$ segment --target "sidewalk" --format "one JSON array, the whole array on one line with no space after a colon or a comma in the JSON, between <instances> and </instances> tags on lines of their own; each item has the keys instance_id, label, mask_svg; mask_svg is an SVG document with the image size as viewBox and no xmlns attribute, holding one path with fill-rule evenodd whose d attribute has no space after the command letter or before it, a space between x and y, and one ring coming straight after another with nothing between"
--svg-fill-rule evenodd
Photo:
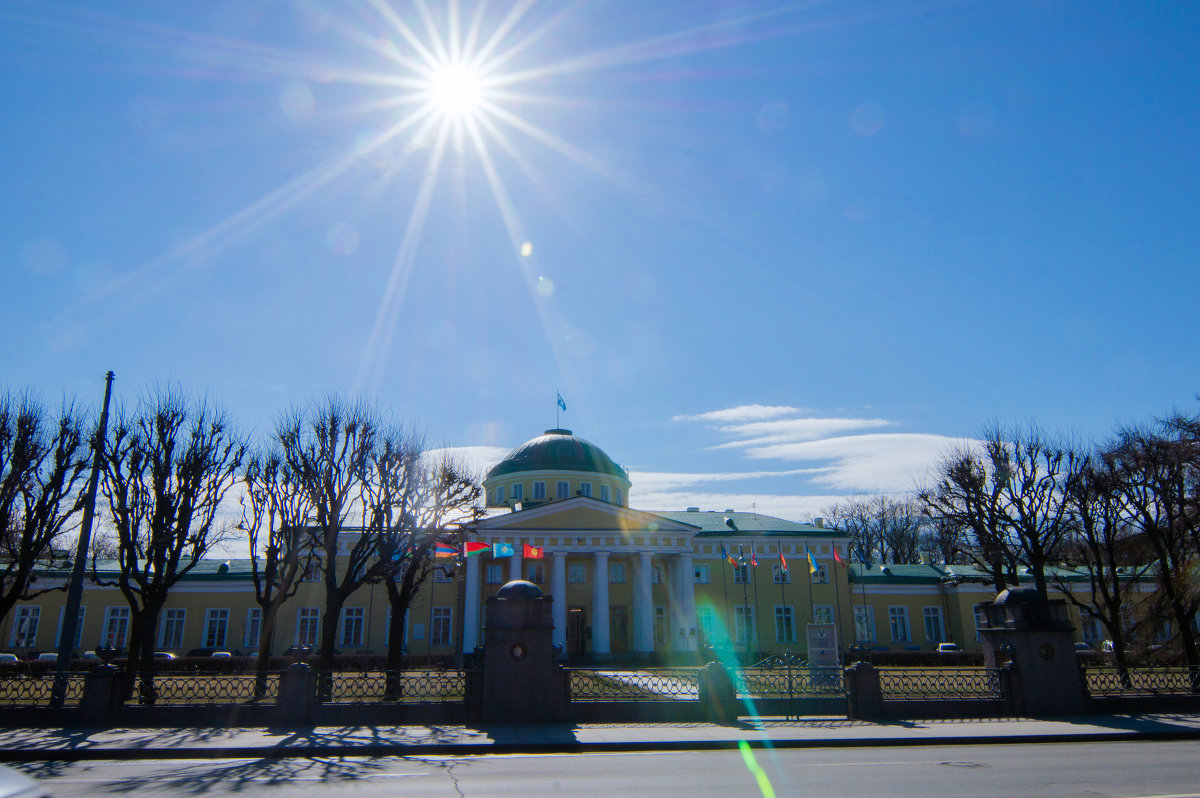
<instances>
[{"instance_id":1,"label":"sidewalk","mask_svg":"<svg viewBox=\"0 0 1200 798\"><path fill-rule=\"evenodd\" d=\"M990 719L876 722L851 721L844 718L746 719L738 727L707 724L549 724L522 726L391 726L346 728L324 727L288 729L0 729L0 761L28 761L105 759L256 758L331 756L401 756L434 755L465 756L522 752L531 753L724 749L744 742L756 747L815 747L1033 743L1131 740L1200 739L1200 715L1120 715L1054 719Z\"/></svg>"}]
</instances>

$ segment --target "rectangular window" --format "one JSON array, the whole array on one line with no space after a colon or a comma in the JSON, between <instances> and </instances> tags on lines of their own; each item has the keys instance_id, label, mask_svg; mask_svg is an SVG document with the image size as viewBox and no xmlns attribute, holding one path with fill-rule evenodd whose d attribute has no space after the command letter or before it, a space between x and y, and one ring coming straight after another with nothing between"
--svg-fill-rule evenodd
<instances>
[{"instance_id":1,"label":"rectangular window","mask_svg":"<svg viewBox=\"0 0 1200 798\"><path fill-rule=\"evenodd\" d=\"M713 639L713 622L714 616L712 607L706 605L696 607L697 615L697 624L702 635L705 641L711 642Z\"/></svg>"},{"instance_id":2,"label":"rectangular window","mask_svg":"<svg viewBox=\"0 0 1200 798\"><path fill-rule=\"evenodd\" d=\"M186 608L172 608L163 611L162 620L160 631L159 647L163 649L179 649L183 647L184 630L186 615Z\"/></svg>"},{"instance_id":3,"label":"rectangular window","mask_svg":"<svg viewBox=\"0 0 1200 798\"><path fill-rule=\"evenodd\" d=\"M544 564L539 562L526 562L526 580L535 584L544 584L545 578Z\"/></svg>"},{"instance_id":4,"label":"rectangular window","mask_svg":"<svg viewBox=\"0 0 1200 798\"><path fill-rule=\"evenodd\" d=\"M610 486L606 485L601 485L600 490L600 500L604 502L610 502Z\"/></svg>"},{"instance_id":5,"label":"rectangular window","mask_svg":"<svg viewBox=\"0 0 1200 798\"><path fill-rule=\"evenodd\" d=\"M570 492L569 482L565 481L556 481L556 498L561 499L569 498Z\"/></svg>"},{"instance_id":6,"label":"rectangular window","mask_svg":"<svg viewBox=\"0 0 1200 798\"><path fill-rule=\"evenodd\" d=\"M581 482L580 485L580 495L591 498L592 494L592 484L589 482Z\"/></svg>"},{"instance_id":7,"label":"rectangular window","mask_svg":"<svg viewBox=\"0 0 1200 798\"><path fill-rule=\"evenodd\" d=\"M626 581L626 572L624 563L609 563L609 580L610 584L624 584Z\"/></svg>"},{"instance_id":8,"label":"rectangular window","mask_svg":"<svg viewBox=\"0 0 1200 798\"><path fill-rule=\"evenodd\" d=\"M793 608L790 606L775 606L776 643L796 643L795 631L793 619Z\"/></svg>"},{"instance_id":9,"label":"rectangular window","mask_svg":"<svg viewBox=\"0 0 1200 798\"><path fill-rule=\"evenodd\" d=\"M868 605L855 605L854 610L855 632L857 642L873 642L876 640L873 607Z\"/></svg>"},{"instance_id":10,"label":"rectangular window","mask_svg":"<svg viewBox=\"0 0 1200 798\"><path fill-rule=\"evenodd\" d=\"M830 605L818 605L813 607L813 622L817 624L834 624L834 608Z\"/></svg>"},{"instance_id":11,"label":"rectangular window","mask_svg":"<svg viewBox=\"0 0 1200 798\"><path fill-rule=\"evenodd\" d=\"M35 648L40 616L40 606L22 606L17 608L9 645L15 648Z\"/></svg>"},{"instance_id":12,"label":"rectangular window","mask_svg":"<svg viewBox=\"0 0 1200 798\"><path fill-rule=\"evenodd\" d=\"M365 614L365 609L361 607L344 607L342 612L340 645L348 647L354 647L363 645L363 629Z\"/></svg>"},{"instance_id":13,"label":"rectangular window","mask_svg":"<svg viewBox=\"0 0 1200 798\"><path fill-rule=\"evenodd\" d=\"M448 583L453 582L453 572L450 566L446 565L435 565L433 569L433 582L438 583Z\"/></svg>"},{"instance_id":14,"label":"rectangular window","mask_svg":"<svg viewBox=\"0 0 1200 798\"><path fill-rule=\"evenodd\" d=\"M486 565L485 576L485 583L491 585L498 585L504 583L504 565L494 563L490 563Z\"/></svg>"},{"instance_id":15,"label":"rectangular window","mask_svg":"<svg viewBox=\"0 0 1200 798\"><path fill-rule=\"evenodd\" d=\"M536 481L532 483L532 500L545 500L546 496L546 483L543 481Z\"/></svg>"},{"instance_id":16,"label":"rectangular window","mask_svg":"<svg viewBox=\"0 0 1200 798\"><path fill-rule=\"evenodd\" d=\"M1084 609L1081 613L1081 626L1082 638L1084 642L1095 643L1101 639L1100 626L1099 618L1092 612Z\"/></svg>"},{"instance_id":17,"label":"rectangular window","mask_svg":"<svg viewBox=\"0 0 1200 798\"><path fill-rule=\"evenodd\" d=\"M430 646L451 646L452 624L452 607L434 607L431 612Z\"/></svg>"},{"instance_id":18,"label":"rectangular window","mask_svg":"<svg viewBox=\"0 0 1200 798\"><path fill-rule=\"evenodd\" d=\"M654 642L659 645L665 644L666 640L666 613L664 607L659 606L654 608L655 613L654 618Z\"/></svg>"},{"instance_id":19,"label":"rectangular window","mask_svg":"<svg viewBox=\"0 0 1200 798\"><path fill-rule=\"evenodd\" d=\"M262 628L262 612L261 608L255 607L248 610L244 629L243 642L244 647L251 650L257 650L260 645L260 639Z\"/></svg>"},{"instance_id":20,"label":"rectangular window","mask_svg":"<svg viewBox=\"0 0 1200 798\"><path fill-rule=\"evenodd\" d=\"M578 584L586 583L586 569L584 564L580 563L573 563L568 565L568 582Z\"/></svg>"},{"instance_id":21,"label":"rectangular window","mask_svg":"<svg viewBox=\"0 0 1200 798\"><path fill-rule=\"evenodd\" d=\"M511 497L512 501L517 502L522 501L523 497L523 483L514 483L511 487Z\"/></svg>"},{"instance_id":22,"label":"rectangular window","mask_svg":"<svg viewBox=\"0 0 1200 798\"><path fill-rule=\"evenodd\" d=\"M651 566L651 585L657 585L661 584L661 573L660 568L656 566Z\"/></svg>"},{"instance_id":23,"label":"rectangular window","mask_svg":"<svg viewBox=\"0 0 1200 798\"><path fill-rule=\"evenodd\" d=\"M790 584L790 570L784 570L781 564L777 563L772 566L772 575L774 584Z\"/></svg>"},{"instance_id":24,"label":"rectangular window","mask_svg":"<svg viewBox=\"0 0 1200 798\"><path fill-rule=\"evenodd\" d=\"M101 639L103 646L123 649L127 639L130 611L128 607L106 607Z\"/></svg>"},{"instance_id":25,"label":"rectangular window","mask_svg":"<svg viewBox=\"0 0 1200 798\"><path fill-rule=\"evenodd\" d=\"M923 614L926 642L939 643L945 641L944 624L943 626L941 607L935 606L925 606L923 609Z\"/></svg>"},{"instance_id":26,"label":"rectangular window","mask_svg":"<svg viewBox=\"0 0 1200 798\"><path fill-rule=\"evenodd\" d=\"M315 646L318 640L319 608L313 607L302 607L297 610L296 646Z\"/></svg>"},{"instance_id":27,"label":"rectangular window","mask_svg":"<svg viewBox=\"0 0 1200 798\"><path fill-rule=\"evenodd\" d=\"M810 571L811 580L813 584L828 584L828 569L826 564L818 564L816 572Z\"/></svg>"},{"instance_id":28,"label":"rectangular window","mask_svg":"<svg viewBox=\"0 0 1200 798\"><path fill-rule=\"evenodd\" d=\"M81 643L84 620L86 607L80 606L75 630L74 640L72 646L74 649L78 649ZM58 629L55 638L55 647L59 647L64 623L65 608L60 608Z\"/></svg>"},{"instance_id":29,"label":"rectangular window","mask_svg":"<svg viewBox=\"0 0 1200 798\"><path fill-rule=\"evenodd\" d=\"M901 606L889 607L889 623L892 642L909 642L910 638L907 607Z\"/></svg>"},{"instance_id":30,"label":"rectangular window","mask_svg":"<svg viewBox=\"0 0 1200 798\"><path fill-rule=\"evenodd\" d=\"M505 502L505 491L504 486L497 486L495 489L495 498L494 503L497 505L503 505Z\"/></svg>"},{"instance_id":31,"label":"rectangular window","mask_svg":"<svg viewBox=\"0 0 1200 798\"><path fill-rule=\"evenodd\" d=\"M750 570L748 565L743 564L734 567L734 584L750 584Z\"/></svg>"},{"instance_id":32,"label":"rectangular window","mask_svg":"<svg viewBox=\"0 0 1200 798\"><path fill-rule=\"evenodd\" d=\"M623 505L623 493L621 488L616 488L614 495L615 499L615 503L619 505Z\"/></svg>"},{"instance_id":33,"label":"rectangular window","mask_svg":"<svg viewBox=\"0 0 1200 798\"><path fill-rule=\"evenodd\" d=\"M973 612L975 627L975 638L977 642L981 640L981 635L980 630L987 627L987 618L986 605L978 604L973 607Z\"/></svg>"},{"instance_id":34,"label":"rectangular window","mask_svg":"<svg viewBox=\"0 0 1200 798\"><path fill-rule=\"evenodd\" d=\"M229 609L207 609L205 616L204 647L209 648L221 649L225 648L229 613Z\"/></svg>"},{"instance_id":35,"label":"rectangular window","mask_svg":"<svg viewBox=\"0 0 1200 798\"><path fill-rule=\"evenodd\" d=\"M710 584L710 566L707 564L699 564L694 566L694 584Z\"/></svg>"},{"instance_id":36,"label":"rectangular window","mask_svg":"<svg viewBox=\"0 0 1200 798\"><path fill-rule=\"evenodd\" d=\"M735 613L735 629L736 639L738 643L744 643L753 642L754 626L754 621L753 606L738 605L734 607Z\"/></svg>"}]
</instances>

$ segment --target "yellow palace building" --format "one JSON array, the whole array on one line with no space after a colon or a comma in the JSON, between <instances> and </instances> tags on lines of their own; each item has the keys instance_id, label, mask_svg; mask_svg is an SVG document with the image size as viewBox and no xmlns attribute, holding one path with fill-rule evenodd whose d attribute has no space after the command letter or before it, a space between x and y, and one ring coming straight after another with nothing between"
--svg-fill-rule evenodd
<instances>
[{"instance_id":1,"label":"yellow palace building","mask_svg":"<svg viewBox=\"0 0 1200 798\"><path fill-rule=\"evenodd\" d=\"M404 646L410 654L455 659L481 644L484 601L511 579L527 579L553 597L554 641L564 659L681 661L693 659L708 645L727 648L751 661L776 653L808 654L812 629L834 630L833 644L842 653L853 643L886 650L930 650L949 640L968 650L979 649L980 605L995 597L983 576L968 566L852 564L848 535L820 522L800 523L749 512L718 510L645 511L628 507L629 475L596 445L564 429L551 429L514 449L488 472L484 485L490 514L468 532L467 539L514 551L512 556L475 555L458 561L441 560L406 619ZM171 653L256 650L261 623L247 560L202 562L173 589L161 617L155 646ZM52 591L17 605L0 626L0 649L23 656L56 650L66 592ZM386 651L390 609L383 588L366 586L348 599L338 622L338 651L348 654ZM85 587L77 649L124 644L129 631L129 609L117 588L93 584ZM318 644L325 597L314 573L280 612L272 653ZM1076 613L1073 618L1081 640L1099 645L1100 624ZM40 570L38 587L64 583L70 568L65 563ZM100 563L99 575L115 582L115 573Z\"/></svg>"}]
</instances>

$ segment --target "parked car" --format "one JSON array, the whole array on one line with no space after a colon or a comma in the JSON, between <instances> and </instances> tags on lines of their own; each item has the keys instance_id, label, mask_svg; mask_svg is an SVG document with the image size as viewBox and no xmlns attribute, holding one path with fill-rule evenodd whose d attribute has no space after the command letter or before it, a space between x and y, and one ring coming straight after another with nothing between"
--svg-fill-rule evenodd
<instances>
[{"instance_id":1,"label":"parked car","mask_svg":"<svg viewBox=\"0 0 1200 798\"><path fill-rule=\"evenodd\" d=\"M957 643L949 642L943 642L938 644L937 649L937 653L950 653L963 651Z\"/></svg>"},{"instance_id":2,"label":"parked car","mask_svg":"<svg viewBox=\"0 0 1200 798\"><path fill-rule=\"evenodd\" d=\"M12 653L0 653L0 664L16 663L20 661L18 656Z\"/></svg>"},{"instance_id":3,"label":"parked car","mask_svg":"<svg viewBox=\"0 0 1200 798\"><path fill-rule=\"evenodd\" d=\"M1075 652L1080 654L1087 653L1093 653L1094 649L1088 644L1083 642L1076 642L1074 645Z\"/></svg>"},{"instance_id":4,"label":"parked car","mask_svg":"<svg viewBox=\"0 0 1200 798\"><path fill-rule=\"evenodd\" d=\"M31 779L20 773L0 764L0 798L50 798L51 793Z\"/></svg>"},{"instance_id":5,"label":"parked car","mask_svg":"<svg viewBox=\"0 0 1200 798\"><path fill-rule=\"evenodd\" d=\"M156 651L153 655L154 659L161 660L172 660L176 659L176 655L170 652L160 651Z\"/></svg>"},{"instance_id":6,"label":"parked car","mask_svg":"<svg viewBox=\"0 0 1200 798\"><path fill-rule=\"evenodd\" d=\"M36 659L39 662L57 663L57 652L44 652L39 654Z\"/></svg>"},{"instance_id":7,"label":"parked car","mask_svg":"<svg viewBox=\"0 0 1200 798\"><path fill-rule=\"evenodd\" d=\"M231 652L227 651L220 650L216 651L213 651L210 655L211 658L228 659L232 657Z\"/></svg>"}]
</instances>

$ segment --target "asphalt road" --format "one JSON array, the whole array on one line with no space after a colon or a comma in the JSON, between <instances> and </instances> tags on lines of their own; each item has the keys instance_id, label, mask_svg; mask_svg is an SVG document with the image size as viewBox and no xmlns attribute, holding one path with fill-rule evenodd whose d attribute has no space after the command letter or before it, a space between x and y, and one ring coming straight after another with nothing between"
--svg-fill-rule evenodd
<instances>
[{"instance_id":1,"label":"asphalt road","mask_svg":"<svg viewBox=\"0 0 1200 798\"><path fill-rule=\"evenodd\" d=\"M1039 796L1098 796L1128 798L1200 798L1200 741L1106 743L981 746L975 745L899 748L849 748L623 754L505 755L470 757L388 758L240 759L28 763L14 766L48 786L56 796L134 795L138 797L199 795L310 796L331 793L337 798L364 796L599 796L642 795L665 796L836 796L840 798L929 798L942 795L987 798Z\"/></svg>"}]
</instances>

